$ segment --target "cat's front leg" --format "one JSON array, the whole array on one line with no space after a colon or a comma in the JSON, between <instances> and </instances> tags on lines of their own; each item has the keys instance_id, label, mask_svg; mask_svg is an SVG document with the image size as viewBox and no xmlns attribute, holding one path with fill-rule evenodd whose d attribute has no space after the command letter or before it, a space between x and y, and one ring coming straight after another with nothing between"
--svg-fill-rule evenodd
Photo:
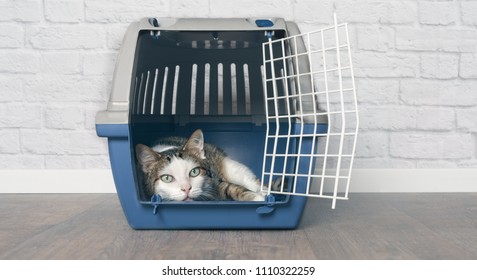
<instances>
[{"instance_id":1,"label":"cat's front leg","mask_svg":"<svg viewBox=\"0 0 477 280\"><path fill-rule=\"evenodd\" d=\"M257 192L251 191L243 186L228 182L220 182L218 186L218 193L219 199L225 200L246 201L265 201L265 195L261 193Z\"/></svg>"},{"instance_id":2,"label":"cat's front leg","mask_svg":"<svg viewBox=\"0 0 477 280\"><path fill-rule=\"evenodd\" d=\"M225 181L230 182L234 184L242 186L253 192L259 192L261 188L260 182L255 175L248 167L241 163L227 157L222 160L222 173Z\"/></svg>"}]
</instances>

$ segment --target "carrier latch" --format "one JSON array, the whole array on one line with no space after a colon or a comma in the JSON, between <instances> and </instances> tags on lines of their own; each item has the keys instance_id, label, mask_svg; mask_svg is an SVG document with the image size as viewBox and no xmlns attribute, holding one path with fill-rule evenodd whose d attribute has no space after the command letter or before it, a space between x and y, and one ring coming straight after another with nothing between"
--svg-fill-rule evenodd
<instances>
[{"instance_id":1,"label":"carrier latch","mask_svg":"<svg viewBox=\"0 0 477 280\"><path fill-rule=\"evenodd\" d=\"M274 196L270 194L265 197L265 205L257 208L256 211L256 213L261 214L268 214L274 211L275 199L275 197Z\"/></svg>"},{"instance_id":2,"label":"carrier latch","mask_svg":"<svg viewBox=\"0 0 477 280\"><path fill-rule=\"evenodd\" d=\"M162 197L161 199L160 195L154 194L151 198L151 204L153 207L153 214L156 215L158 211L158 207L161 203L162 201Z\"/></svg>"}]
</instances>

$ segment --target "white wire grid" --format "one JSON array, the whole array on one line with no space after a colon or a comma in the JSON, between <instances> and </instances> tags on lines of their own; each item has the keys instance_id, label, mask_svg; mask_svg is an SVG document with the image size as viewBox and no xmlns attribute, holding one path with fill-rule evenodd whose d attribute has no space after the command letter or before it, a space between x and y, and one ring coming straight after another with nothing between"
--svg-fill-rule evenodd
<instances>
[{"instance_id":1,"label":"white wire grid","mask_svg":"<svg viewBox=\"0 0 477 280\"><path fill-rule=\"evenodd\" d=\"M269 182L263 189L269 193L297 195L332 199L332 206L334 210L337 200L347 199L359 125L357 102L347 24L338 24L335 15L334 26L311 32L276 40L270 40L263 44L263 77L266 102L267 128L263 166L262 182ZM272 183L280 179L286 183L272 189Z\"/></svg>"}]
</instances>

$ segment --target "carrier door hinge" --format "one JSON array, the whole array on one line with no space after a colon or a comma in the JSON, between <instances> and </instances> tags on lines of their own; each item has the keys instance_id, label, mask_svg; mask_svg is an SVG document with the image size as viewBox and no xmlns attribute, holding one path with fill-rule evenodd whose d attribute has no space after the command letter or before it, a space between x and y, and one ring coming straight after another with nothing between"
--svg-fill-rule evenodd
<instances>
[{"instance_id":1,"label":"carrier door hinge","mask_svg":"<svg viewBox=\"0 0 477 280\"><path fill-rule=\"evenodd\" d=\"M158 21L157 18L149 18L148 22L149 20L150 25L156 28L160 26ZM158 39L160 35L160 31L158 30L152 30L151 29L150 34L154 39Z\"/></svg>"},{"instance_id":2,"label":"carrier door hinge","mask_svg":"<svg viewBox=\"0 0 477 280\"><path fill-rule=\"evenodd\" d=\"M267 195L265 198L265 205L257 208L256 211L256 213L261 214L268 214L274 211L275 208L274 207L276 203L275 202L275 197L272 195Z\"/></svg>"},{"instance_id":3,"label":"carrier door hinge","mask_svg":"<svg viewBox=\"0 0 477 280\"><path fill-rule=\"evenodd\" d=\"M275 33L273 32L275 31L265 31L265 36L270 40L272 39Z\"/></svg>"},{"instance_id":4,"label":"carrier door hinge","mask_svg":"<svg viewBox=\"0 0 477 280\"><path fill-rule=\"evenodd\" d=\"M158 208L162 201L162 197L161 199L160 195L154 194L151 198L151 204L153 207L153 214L156 215L158 211Z\"/></svg>"}]
</instances>

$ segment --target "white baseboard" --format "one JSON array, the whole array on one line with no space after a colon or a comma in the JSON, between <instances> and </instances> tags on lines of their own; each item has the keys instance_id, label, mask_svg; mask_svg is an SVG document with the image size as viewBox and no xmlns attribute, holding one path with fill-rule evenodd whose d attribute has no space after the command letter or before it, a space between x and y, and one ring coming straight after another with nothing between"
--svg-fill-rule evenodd
<instances>
[{"instance_id":1,"label":"white baseboard","mask_svg":"<svg viewBox=\"0 0 477 280\"><path fill-rule=\"evenodd\" d=\"M352 174L350 192L477 192L477 169L355 169Z\"/></svg>"},{"instance_id":2,"label":"white baseboard","mask_svg":"<svg viewBox=\"0 0 477 280\"><path fill-rule=\"evenodd\" d=\"M354 169L349 192L473 192L477 192L477 169ZM115 193L116 191L112 175L110 170L0 170L0 193Z\"/></svg>"}]
</instances>

